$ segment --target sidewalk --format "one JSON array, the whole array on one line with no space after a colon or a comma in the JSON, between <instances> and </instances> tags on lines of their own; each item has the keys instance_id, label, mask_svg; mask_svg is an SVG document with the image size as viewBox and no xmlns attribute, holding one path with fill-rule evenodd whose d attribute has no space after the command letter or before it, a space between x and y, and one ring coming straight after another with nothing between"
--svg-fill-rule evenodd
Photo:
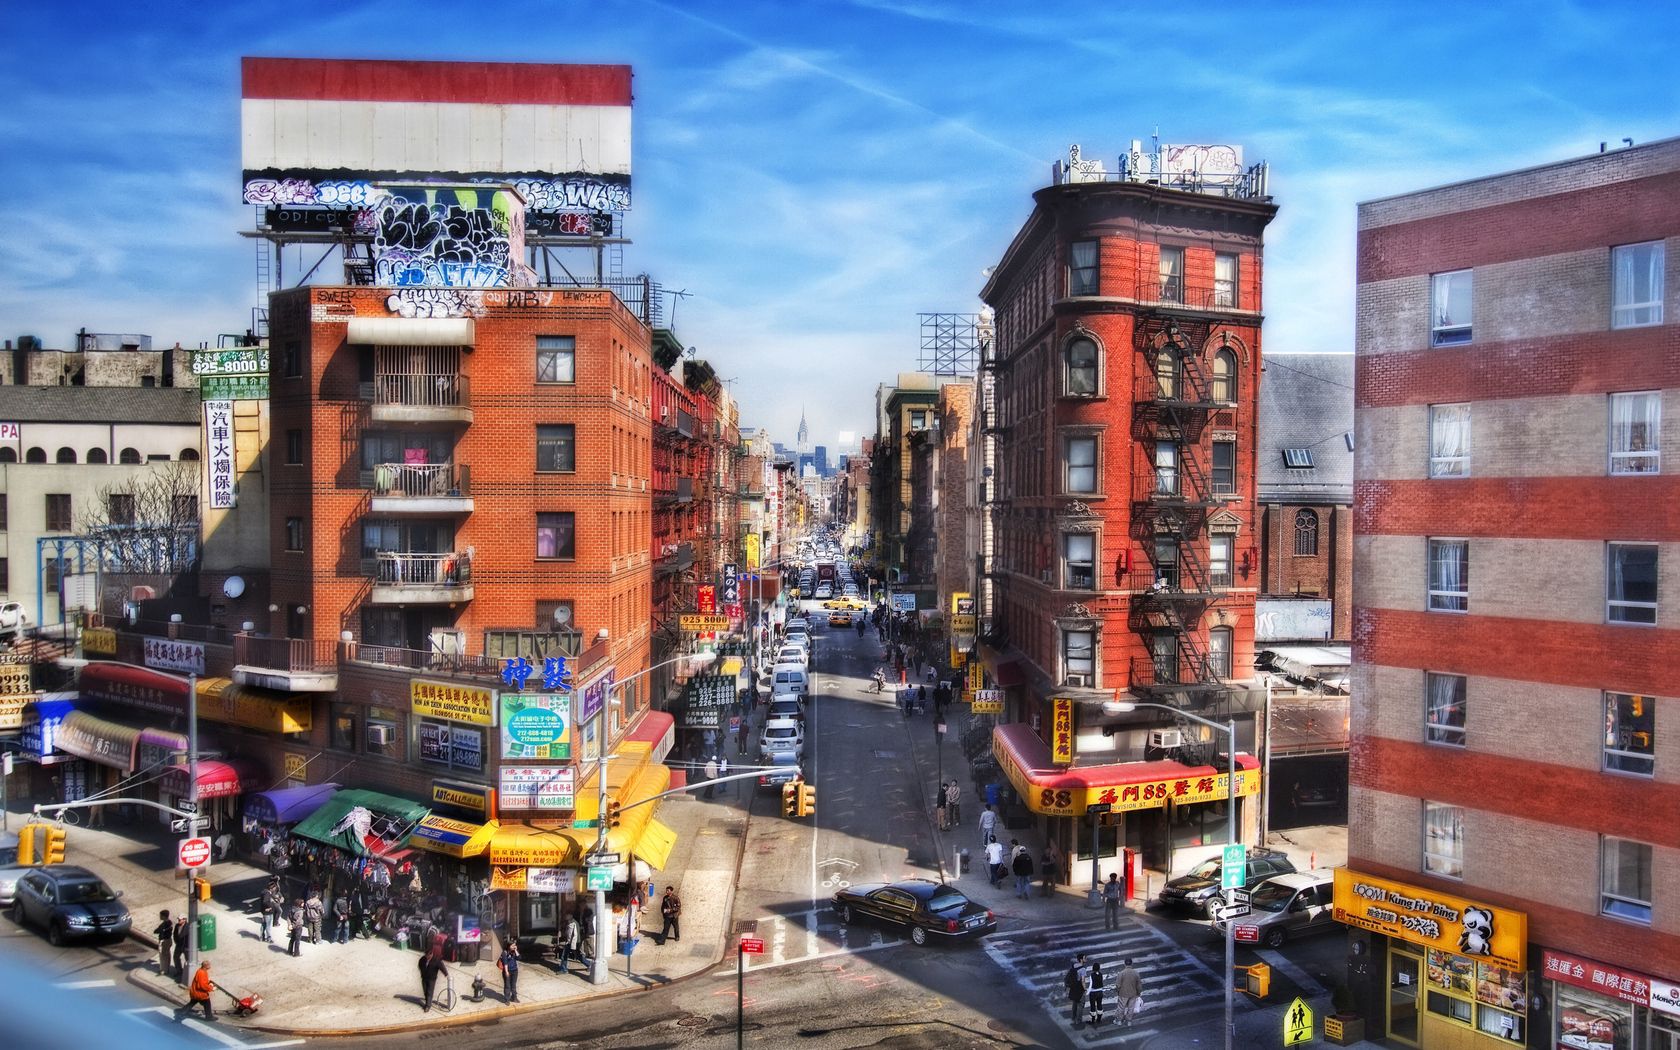
<instances>
[{"instance_id":1,"label":"sidewalk","mask_svg":"<svg viewBox=\"0 0 1680 1050\"><path fill-rule=\"evenodd\" d=\"M260 940L260 923L251 908L268 877L265 870L237 861L217 862L209 870L213 899L199 908L217 919L217 948L202 955L211 961L216 983L238 995L259 994L265 999L258 1015L236 1020L230 999L218 993L215 1004L221 1023L279 1034L312 1036L399 1031L420 1026L462 1023L553 1008L560 1004L660 986L704 972L722 959L747 813L728 805L675 797L661 805L658 818L679 833L667 870L654 876L659 888L674 882L683 899L683 941L657 945L658 907L643 913L644 936L632 957L612 956L609 983L596 987L574 960L570 974L559 974L549 962L526 957L519 973L519 1004L503 1003L501 978L493 960L448 965L459 1001L452 1013L422 1012L416 950L399 950L387 939L356 939L347 944L303 944L300 958L289 957L281 932L272 944ZM90 867L123 893L134 920L134 939L155 947L151 932L162 908L179 917L185 907L186 883L172 872L176 836L146 817L123 825L112 816L106 829L70 828L67 844L67 862ZM158 972L154 951L152 960L127 974L127 981L177 1005L187 1000L180 983ZM487 992L481 1002L470 1001L474 976L483 978ZM12 810L13 828L27 818L27 810Z\"/></svg>"}]
</instances>

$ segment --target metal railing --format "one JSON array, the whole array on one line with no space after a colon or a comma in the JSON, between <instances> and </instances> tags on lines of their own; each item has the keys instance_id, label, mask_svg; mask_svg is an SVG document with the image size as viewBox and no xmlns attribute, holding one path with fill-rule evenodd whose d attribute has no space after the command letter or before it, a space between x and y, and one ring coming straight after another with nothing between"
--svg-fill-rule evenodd
<instances>
[{"instance_id":1,"label":"metal railing","mask_svg":"<svg viewBox=\"0 0 1680 1050\"><path fill-rule=\"evenodd\" d=\"M374 466L372 490L376 497L457 497L470 495L470 467L451 463L425 464L386 463Z\"/></svg>"},{"instance_id":2,"label":"metal railing","mask_svg":"<svg viewBox=\"0 0 1680 1050\"><path fill-rule=\"evenodd\" d=\"M428 588L462 586L471 583L471 558L463 552L433 553L377 552L374 581L381 586Z\"/></svg>"},{"instance_id":3,"label":"metal railing","mask_svg":"<svg viewBox=\"0 0 1680 1050\"><path fill-rule=\"evenodd\" d=\"M447 408L467 407L470 403L470 377L459 373L392 373L376 374L373 384L372 399L376 405Z\"/></svg>"},{"instance_id":4,"label":"metal railing","mask_svg":"<svg viewBox=\"0 0 1680 1050\"><path fill-rule=\"evenodd\" d=\"M492 680L498 680L505 660L478 654L451 653L358 643L346 645L346 659L351 662L384 667L424 670Z\"/></svg>"},{"instance_id":5,"label":"metal railing","mask_svg":"<svg viewBox=\"0 0 1680 1050\"><path fill-rule=\"evenodd\" d=\"M338 664L337 642L311 639L299 639L241 634L234 637L234 663L269 669L302 672L336 672Z\"/></svg>"}]
</instances>

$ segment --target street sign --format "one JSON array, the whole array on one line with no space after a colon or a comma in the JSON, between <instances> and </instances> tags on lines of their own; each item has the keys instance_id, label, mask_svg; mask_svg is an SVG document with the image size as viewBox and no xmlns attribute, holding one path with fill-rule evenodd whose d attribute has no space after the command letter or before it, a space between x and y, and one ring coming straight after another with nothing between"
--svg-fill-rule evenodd
<instances>
[{"instance_id":1,"label":"street sign","mask_svg":"<svg viewBox=\"0 0 1680 1050\"><path fill-rule=\"evenodd\" d=\"M1248 905L1251 903L1251 891L1247 889L1238 887L1231 889L1224 895L1230 903Z\"/></svg>"},{"instance_id":2,"label":"street sign","mask_svg":"<svg viewBox=\"0 0 1680 1050\"><path fill-rule=\"evenodd\" d=\"M613 852L611 853L599 853L591 854L586 857L590 864L599 866L612 865L616 865L622 861L621 853Z\"/></svg>"},{"instance_id":3,"label":"street sign","mask_svg":"<svg viewBox=\"0 0 1680 1050\"><path fill-rule=\"evenodd\" d=\"M1098 803L1085 806L1087 815L1096 815L1110 813L1113 807L1111 803Z\"/></svg>"},{"instance_id":4,"label":"street sign","mask_svg":"<svg viewBox=\"0 0 1680 1050\"><path fill-rule=\"evenodd\" d=\"M1283 1021L1284 1047L1311 1041L1314 1035L1314 1013L1303 998L1297 997L1286 1012Z\"/></svg>"},{"instance_id":5,"label":"street sign","mask_svg":"<svg viewBox=\"0 0 1680 1050\"><path fill-rule=\"evenodd\" d=\"M1246 846L1240 842L1223 846L1222 855L1221 888L1226 891L1243 887L1246 882Z\"/></svg>"},{"instance_id":6,"label":"street sign","mask_svg":"<svg viewBox=\"0 0 1680 1050\"><path fill-rule=\"evenodd\" d=\"M211 843L209 839L197 837L180 840L178 847L178 859L180 866L189 869L196 869L208 864L211 858Z\"/></svg>"},{"instance_id":7,"label":"street sign","mask_svg":"<svg viewBox=\"0 0 1680 1050\"><path fill-rule=\"evenodd\" d=\"M183 818L172 820L170 829L177 834L195 832L208 829L212 823L208 816L199 816L191 819Z\"/></svg>"},{"instance_id":8,"label":"street sign","mask_svg":"<svg viewBox=\"0 0 1680 1050\"><path fill-rule=\"evenodd\" d=\"M740 950L742 954L763 954L765 949L765 941L761 939L751 938L743 938L740 942Z\"/></svg>"},{"instance_id":9,"label":"street sign","mask_svg":"<svg viewBox=\"0 0 1680 1050\"><path fill-rule=\"evenodd\" d=\"M599 867L591 866L587 869L586 884L586 889L593 891L599 890L610 891L613 887L612 870L610 866Z\"/></svg>"},{"instance_id":10,"label":"street sign","mask_svg":"<svg viewBox=\"0 0 1680 1050\"><path fill-rule=\"evenodd\" d=\"M1215 917L1219 920L1226 921L1251 914L1251 908L1248 903L1241 904L1229 904L1217 909Z\"/></svg>"}]
</instances>

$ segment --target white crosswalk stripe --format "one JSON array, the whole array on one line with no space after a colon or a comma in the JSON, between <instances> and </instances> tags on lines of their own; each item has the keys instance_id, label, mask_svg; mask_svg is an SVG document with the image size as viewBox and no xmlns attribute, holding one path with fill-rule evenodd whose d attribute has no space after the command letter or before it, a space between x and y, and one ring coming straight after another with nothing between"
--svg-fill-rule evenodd
<instances>
[{"instance_id":1,"label":"white crosswalk stripe","mask_svg":"<svg viewBox=\"0 0 1680 1050\"><path fill-rule=\"evenodd\" d=\"M905 943L905 938L896 930L861 923L850 927L839 922L829 907L823 907L786 915L758 916L756 936L765 941L766 950L763 956L748 956L744 965L747 971L760 970L827 957L873 951Z\"/></svg>"},{"instance_id":2,"label":"white crosswalk stripe","mask_svg":"<svg viewBox=\"0 0 1680 1050\"><path fill-rule=\"evenodd\" d=\"M1125 917L1119 931L1108 931L1096 920L997 934L983 941L985 951L1064 1030L1073 1046L1094 1047L1140 1045L1150 1036L1191 1023L1203 1022L1223 1010L1223 977L1149 924ZM1105 978L1105 1023L1099 1027L1086 1022L1074 1028L1064 982L1072 957L1083 952L1089 961L1100 962ZM1130 958L1142 977L1144 1009L1130 1028L1115 1024L1114 983L1125 959ZM1250 1009L1244 997L1238 999L1238 1010Z\"/></svg>"}]
</instances>

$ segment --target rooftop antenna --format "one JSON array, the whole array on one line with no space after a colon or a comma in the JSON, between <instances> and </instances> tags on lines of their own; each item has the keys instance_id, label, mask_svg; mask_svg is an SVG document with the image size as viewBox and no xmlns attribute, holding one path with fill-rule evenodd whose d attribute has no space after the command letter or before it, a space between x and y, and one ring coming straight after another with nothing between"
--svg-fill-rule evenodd
<instances>
[{"instance_id":1,"label":"rooftop antenna","mask_svg":"<svg viewBox=\"0 0 1680 1050\"><path fill-rule=\"evenodd\" d=\"M670 296L672 301L670 308L670 315L668 323L668 327L674 331L677 302L682 299L689 297L692 293L688 292L686 288L681 290L665 290L666 294Z\"/></svg>"}]
</instances>

